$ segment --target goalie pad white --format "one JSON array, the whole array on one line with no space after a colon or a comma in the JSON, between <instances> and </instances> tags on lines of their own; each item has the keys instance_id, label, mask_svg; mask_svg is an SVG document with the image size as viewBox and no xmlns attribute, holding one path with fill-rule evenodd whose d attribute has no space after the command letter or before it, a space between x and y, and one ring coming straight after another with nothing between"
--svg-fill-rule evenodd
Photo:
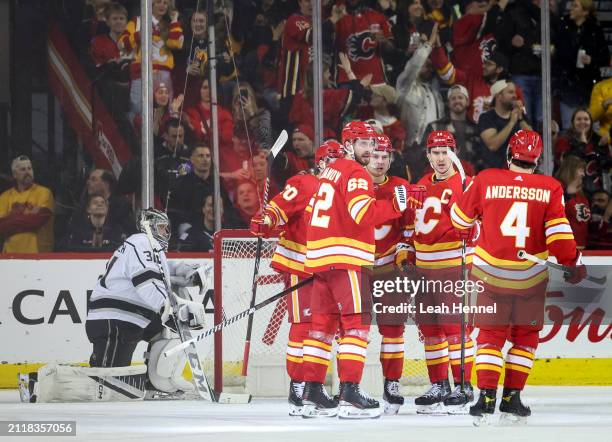
<instances>
[{"instance_id":1,"label":"goalie pad white","mask_svg":"<svg viewBox=\"0 0 612 442\"><path fill-rule=\"evenodd\" d=\"M186 355L182 351L169 356L165 356L164 352L180 344L180 339L171 339L161 338L151 343L148 355L148 359L147 363L149 379L152 385L158 390L165 393L174 393L178 391L189 392L195 391L195 387L192 382L186 380L182 374L185 368L187 361Z\"/></svg>"},{"instance_id":2,"label":"goalie pad white","mask_svg":"<svg viewBox=\"0 0 612 442\"><path fill-rule=\"evenodd\" d=\"M136 366L103 368L74 366L54 364L47 364L39 369L37 373L19 374L19 388L22 402L108 402L142 400L145 396L146 374L146 366L142 365Z\"/></svg>"}]
</instances>

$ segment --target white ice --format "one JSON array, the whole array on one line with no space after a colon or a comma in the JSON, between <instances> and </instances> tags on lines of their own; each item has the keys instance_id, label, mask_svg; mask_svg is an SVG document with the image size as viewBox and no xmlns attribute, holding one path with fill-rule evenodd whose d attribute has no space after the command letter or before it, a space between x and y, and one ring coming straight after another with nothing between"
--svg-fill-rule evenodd
<instances>
[{"instance_id":1,"label":"white ice","mask_svg":"<svg viewBox=\"0 0 612 442\"><path fill-rule=\"evenodd\" d=\"M77 420L77 438L48 437L52 441L68 440L161 441L168 442L191 441L207 442L244 441L320 442L325 441L403 441L451 442L466 441L487 442L510 441L564 441L579 442L612 440L612 387L527 387L523 395L525 403L531 406L532 414L526 425L517 427L473 427L470 416L428 416L416 415L412 397L408 397L398 416L385 416L376 420L344 421L333 418L309 420L287 416L287 403L280 399L254 399L249 405L231 405L213 404L197 401L166 401L115 403L28 404L19 403L18 392L11 390L0 391L0 420ZM21 437L13 439L20 441L32 440L37 442L48 438Z\"/></svg>"}]
</instances>

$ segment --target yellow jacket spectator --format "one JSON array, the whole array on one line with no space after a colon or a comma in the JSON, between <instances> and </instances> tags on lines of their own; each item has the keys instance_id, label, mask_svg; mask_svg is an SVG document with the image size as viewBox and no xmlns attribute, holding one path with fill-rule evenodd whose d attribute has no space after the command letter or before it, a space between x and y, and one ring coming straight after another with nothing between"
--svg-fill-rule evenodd
<instances>
[{"instance_id":1,"label":"yellow jacket spectator","mask_svg":"<svg viewBox=\"0 0 612 442\"><path fill-rule=\"evenodd\" d=\"M602 137L610 137L610 130L612 127L612 78L608 78L595 84L592 90L589 108L593 121L598 122L600 126L599 133Z\"/></svg>"},{"instance_id":2,"label":"yellow jacket spectator","mask_svg":"<svg viewBox=\"0 0 612 442\"><path fill-rule=\"evenodd\" d=\"M53 251L53 229L54 197L48 188L34 183L34 174L30 159L23 155L14 159L11 165L12 173L15 180L15 186L0 195L0 235L4 240L3 253L28 253L49 252Z\"/></svg>"}]
</instances>

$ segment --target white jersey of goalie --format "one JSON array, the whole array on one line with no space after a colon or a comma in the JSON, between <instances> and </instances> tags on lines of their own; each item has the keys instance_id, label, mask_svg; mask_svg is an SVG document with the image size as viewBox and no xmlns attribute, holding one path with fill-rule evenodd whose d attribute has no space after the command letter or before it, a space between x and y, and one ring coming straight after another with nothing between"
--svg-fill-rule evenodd
<instances>
[{"instance_id":1,"label":"white jersey of goalie","mask_svg":"<svg viewBox=\"0 0 612 442\"><path fill-rule=\"evenodd\" d=\"M159 315L161 310L164 305L167 294L163 280L163 276L159 271L159 266L155 261L158 256L166 275L170 275L168 263L164 251L156 240L152 243L156 250L152 250L146 235L142 232L129 236L115 252L107 263L105 274L99 279L94 288L90 299L87 320L102 320L113 319L131 323L145 329L154 317Z\"/></svg>"}]
</instances>

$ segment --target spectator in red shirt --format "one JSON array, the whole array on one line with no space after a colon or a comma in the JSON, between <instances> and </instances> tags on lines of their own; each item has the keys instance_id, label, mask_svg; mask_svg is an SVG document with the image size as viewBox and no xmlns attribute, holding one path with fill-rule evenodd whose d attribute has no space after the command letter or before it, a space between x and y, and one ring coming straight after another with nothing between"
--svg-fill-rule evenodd
<instances>
[{"instance_id":1,"label":"spectator in red shirt","mask_svg":"<svg viewBox=\"0 0 612 442\"><path fill-rule=\"evenodd\" d=\"M564 189L565 207L566 216L572 229L578 250L586 248L589 221L591 216L589 201L582 192L582 182L585 175L585 169L586 163L580 158L573 155L566 155L562 161L560 167L555 176L562 184Z\"/></svg>"},{"instance_id":2,"label":"spectator in red shirt","mask_svg":"<svg viewBox=\"0 0 612 442\"><path fill-rule=\"evenodd\" d=\"M589 231L587 245L587 249L612 249L612 233L610 230L610 220L612 216L612 203L609 193L603 190L593 193L591 200L591 218L589 224Z\"/></svg>"},{"instance_id":3,"label":"spectator in red shirt","mask_svg":"<svg viewBox=\"0 0 612 442\"><path fill-rule=\"evenodd\" d=\"M220 160L219 164L220 170L220 175L223 179L228 190L235 189L238 182L249 179L250 175L249 167L251 160L251 151L243 127L237 126L234 130L230 149L223 149L220 153Z\"/></svg>"},{"instance_id":4,"label":"spectator in red shirt","mask_svg":"<svg viewBox=\"0 0 612 442\"><path fill-rule=\"evenodd\" d=\"M200 101L197 105L186 110L188 118L189 125L197 141L212 145L211 116L211 102L209 80L203 79L200 91ZM227 110L218 105L218 115L219 143L222 150L231 146L234 127L232 116Z\"/></svg>"}]
</instances>

